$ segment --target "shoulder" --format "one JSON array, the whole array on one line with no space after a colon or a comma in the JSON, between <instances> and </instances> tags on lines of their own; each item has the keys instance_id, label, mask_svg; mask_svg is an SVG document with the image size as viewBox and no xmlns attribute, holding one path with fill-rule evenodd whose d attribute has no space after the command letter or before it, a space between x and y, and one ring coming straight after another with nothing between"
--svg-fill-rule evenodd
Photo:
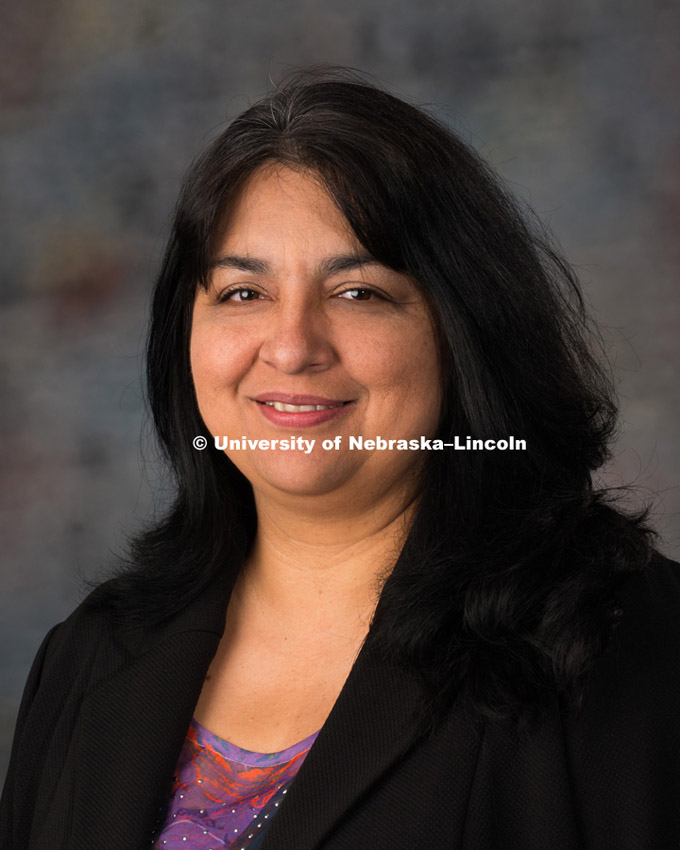
<instances>
[{"instance_id":1,"label":"shoulder","mask_svg":"<svg viewBox=\"0 0 680 850\"><path fill-rule=\"evenodd\" d=\"M680 791L680 565L656 553L644 569L628 575L619 589L618 599L622 612L621 619L605 652L595 665L586 684L582 707L567 723L575 775L581 773L579 787L590 789L590 793L604 805L611 795L621 794L624 800L637 792L641 795L633 805L637 806L653 792L659 800Z\"/></svg>"},{"instance_id":2,"label":"shoulder","mask_svg":"<svg viewBox=\"0 0 680 850\"><path fill-rule=\"evenodd\" d=\"M41 685L52 680L63 683L64 679L78 683L88 679L90 687L117 668L133 662L169 639L190 633L207 633L218 637L222 634L230 584L221 574L214 581L192 596L186 595L181 609L173 616L162 618L153 616L153 600L149 598L149 612L140 614L125 604L110 605L111 596L121 597L120 579L113 578L94 589L76 608L67 619L50 630L34 662L33 679L39 674Z\"/></svg>"},{"instance_id":3,"label":"shoulder","mask_svg":"<svg viewBox=\"0 0 680 850\"><path fill-rule=\"evenodd\" d=\"M92 609L87 598L69 617L49 630L34 659L24 690L17 720L10 759L0 807L0 821L4 830L22 829L21 825L30 816L43 781L51 783L61 772L69 751L72 731L75 727L84 697L90 687L106 675L115 665L113 648L115 644L108 617Z\"/></svg>"},{"instance_id":4,"label":"shoulder","mask_svg":"<svg viewBox=\"0 0 680 850\"><path fill-rule=\"evenodd\" d=\"M45 663L50 662L57 658L69 659L67 658L81 659L88 654L88 651L112 639L116 630L111 617L108 612L99 608L95 603L99 593L98 587L80 602L66 619L54 626L47 635L48 644L45 648Z\"/></svg>"},{"instance_id":5,"label":"shoulder","mask_svg":"<svg viewBox=\"0 0 680 850\"><path fill-rule=\"evenodd\" d=\"M642 569L631 573L622 585L622 599L631 602L636 601L637 605L632 605L631 610L641 606L650 605L658 613L667 613L680 603L680 563L670 559L658 552L654 552L648 564Z\"/></svg>"},{"instance_id":6,"label":"shoulder","mask_svg":"<svg viewBox=\"0 0 680 850\"><path fill-rule=\"evenodd\" d=\"M99 675L103 676L130 652L118 638L117 631L109 615L92 604L96 591L82 601L66 619L52 627L45 637L34 659L23 696L21 711L22 716L37 710L49 714L64 705L65 701L86 690Z\"/></svg>"},{"instance_id":7,"label":"shoulder","mask_svg":"<svg viewBox=\"0 0 680 850\"><path fill-rule=\"evenodd\" d=\"M616 593L616 603L620 610L620 619L605 651L595 664L588 679L585 692L583 712L588 714L589 709L596 712L600 706L607 704L609 719L623 712L628 716L635 713L635 707L644 708L646 717L658 711L664 712L671 700L680 713L680 564L656 552L644 568L628 573L621 582Z\"/></svg>"},{"instance_id":8,"label":"shoulder","mask_svg":"<svg viewBox=\"0 0 680 850\"><path fill-rule=\"evenodd\" d=\"M617 592L622 616L607 648L590 673L580 711L565 718L566 745L572 789L586 830L604 847L672 847L680 825L680 810L677 805L680 782L680 565L656 553L644 569L628 574Z\"/></svg>"},{"instance_id":9,"label":"shoulder","mask_svg":"<svg viewBox=\"0 0 680 850\"><path fill-rule=\"evenodd\" d=\"M664 672L673 680L680 682L680 666L678 659L680 644L680 564L655 552L645 569L628 574L622 583L617 594L622 613L620 621L604 659L603 668L626 678L659 683L659 675Z\"/></svg>"}]
</instances>

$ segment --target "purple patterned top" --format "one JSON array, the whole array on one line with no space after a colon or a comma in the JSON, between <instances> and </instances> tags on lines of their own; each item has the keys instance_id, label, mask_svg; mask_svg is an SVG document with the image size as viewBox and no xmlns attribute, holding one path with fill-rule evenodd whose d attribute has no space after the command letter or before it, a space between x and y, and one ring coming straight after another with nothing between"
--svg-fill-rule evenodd
<instances>
[{"instance_id":1,"label":"purple patterned top","mask_svg":"<svg viewBox=\"0 0 680 850\"><path fill-rule=\"evenodd\" d=\"M156 850L257 850L270 822L287 792L287 787L294 777L317 736L318 732L281 752L264 754L242 749L208 731L193 718L177 763L175 777L165 821L153 845Z\"/></svg>"}]
</instances>

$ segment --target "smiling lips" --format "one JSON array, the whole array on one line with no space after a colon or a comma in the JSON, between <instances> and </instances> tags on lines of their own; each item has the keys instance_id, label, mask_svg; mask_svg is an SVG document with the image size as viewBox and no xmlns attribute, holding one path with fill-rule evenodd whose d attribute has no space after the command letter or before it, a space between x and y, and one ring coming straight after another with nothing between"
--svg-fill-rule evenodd
<instances>
[{"instance_id":1,"label":"smiling lips","mask_svg":"<svg viewBox=\"0 0 680 850\"><path fill-rule=\"evenodd\" d=\"M263 402L267 405L273 407L277 410L283 412L292 412L296 413L303 412L307 412L317 410L332 409L339 406L343 406L346 402L334 405L300 405L288 404L276 401L278 402Z\"/></svg>"},{"instance_id":2,"label":"smiling lips","mask_svg":"<svg viewBox=\"0 0 680 850\"><path fill-rule=\"evenodd\" d=\"M273 424L285 427L297 426L301 427L317 425L330 421L339 417L352 402L321 397L298 395L292 395L281 393L266 393L253 399L257 404L265 418Z\"/></svg>"}]
</instances>

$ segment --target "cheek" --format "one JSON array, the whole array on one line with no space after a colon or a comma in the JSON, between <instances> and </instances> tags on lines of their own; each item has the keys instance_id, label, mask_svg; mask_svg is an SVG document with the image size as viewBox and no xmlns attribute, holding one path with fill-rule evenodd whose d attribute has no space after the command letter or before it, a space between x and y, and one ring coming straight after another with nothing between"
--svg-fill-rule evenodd
<instances>
[{"instance_id":1,"label":"cheek","mask_svg":"<svg viewBox=\"0 0 680 850\"><path fill-rule=\"evenodd\" d=\"M235 338L233 334L228 335L215 328L200 326L192 330L190 349L190 362L194 384L199 401L208 399L212 393L230 386L236 387L249 362L247 339L242 334L239 338L241 344L235 345Z\"/></svg>"},{"instance_id":2,"label":"cheek","mask_svg":"<svg viewBox=\"0 0 680 850\"><path fill-rule=\"evenodd\" d=\"M441 400L439 356L433 334L428 324L427 328L387 335L377 339L367 341L365 345L356 349L356 374L369 390L376 404L375 412L386 416L385 406L401 422L422 423L422 427L429 428L436 426L439 415Z\"/></svg>"},{"instance_id":3,"label":"cheek","mask_svg":"<svg viewBox=\"0 0 680 850\"><path fill-rule=\"evenodd\" d=\"M433 339L424 333L416 333L410 332L384 342L375 353L376 358L380 365L380 371L385 376L385 380L396 385L411 386L438 385L439 376L438 357Z\"/></svg>"},{"instance_id":4,"label":"cheek","mask_svg":"<svg viewBox=\"0 0 680 850\"><path fill-rule=\"evenodd\" d=\"M219 386L222 369L220 365L221 358L215 356L215 349L201 336L197 337L192 334L190 353L191 371L197 398L201 412L205 415L204 406L211 397L215 390Z\"/></svg>"}]
</instances>

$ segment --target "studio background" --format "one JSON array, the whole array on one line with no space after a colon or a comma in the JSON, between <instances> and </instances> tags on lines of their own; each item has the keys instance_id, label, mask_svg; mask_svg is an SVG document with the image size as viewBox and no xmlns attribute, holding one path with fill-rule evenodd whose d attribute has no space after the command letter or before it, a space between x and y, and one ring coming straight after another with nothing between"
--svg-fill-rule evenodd
<instances>
[{"instance_id":1,"label":"studio background","mask_svg":"<svg viewBox=\"0 0 680 850\"><path fill-rule=\"evenodd\" d=\"M83 596L83 580L103 575L126 536L164 497L164 481L144 419L141 358L149 292L181 176L189 161L222 126L262 93L288 67L320 62L350 65L370 73L397 94L430 107L488 159L514 189L549 224L581 278L615 366L622 408L621 435L606 480L638 485L638 504L654 498L654 522L663 535L661 550L677 557L680 534L680 448L678 444L680 348L680 3L661 0L489 0L460 2L356 0L282 5L273 0L234 3L203 0L34 0L6 6L0 15L0 213L2 217L1 280L2 570L0 585L0 783L4 775L16 710L31 660L47 628L67 615Z\"/></svg>"}]
</instances>

